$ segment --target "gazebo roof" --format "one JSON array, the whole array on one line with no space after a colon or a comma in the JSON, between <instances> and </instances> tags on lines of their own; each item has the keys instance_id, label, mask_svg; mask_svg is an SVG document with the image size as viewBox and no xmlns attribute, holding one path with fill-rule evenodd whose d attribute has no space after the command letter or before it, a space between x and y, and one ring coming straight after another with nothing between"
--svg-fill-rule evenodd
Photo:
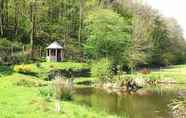
<instances>
[{"instance_id":1,"label":"gazebo roof","mask_svg":"<svg viewBox=\"0 0 186 118\"><path fill-rule=\"evenodd\" d=\"M63 47L56 41L54 42L47 47L47 49L63 49Z\"/></svg>"}]
</instances>

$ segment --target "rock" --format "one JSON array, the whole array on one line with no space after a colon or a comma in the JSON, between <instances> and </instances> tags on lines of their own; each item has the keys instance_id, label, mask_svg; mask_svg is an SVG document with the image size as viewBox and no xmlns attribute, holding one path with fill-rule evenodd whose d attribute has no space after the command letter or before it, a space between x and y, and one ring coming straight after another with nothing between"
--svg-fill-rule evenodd
<instances>
[{"instance_id":1,"label":"rock","mask_svg":"<svg viewBox=\"0 0 186 118\"><path fill-rule=\"evenodd\" d=\"M165 80L160 80L159 83L165 83L172 84L176 84L176 80L172 80L164 79Z\"/></svg>"},{"instance_id":2,"label":"rock","mask_svg":"<svg viewBox=\"0 0 186 118\"><path fill-rule=\"evenodd\" d=\"M152 94L153 93L144 89L139 89L141 90L136 91L136 95L143 96L151 96Z\"/></svg>"},{"instance_id":3,"label":"rock","mask_svg":"<svg viewBox=\"0 0 186 118\"><path fill-rule=\"evenodd\" d=\"M127 83L127 90L130 94L130 92L135 92L139 89L143 87L139 86L138 86L134 80L129 80Z\"/></svg>"},{"instance_id":4,"label":"rock","mask_svg":"<svg viewBox=\"0 0 186 118\"><path fill-rule=\"evenodd\" d=\"M177 95L181 97L186 97L186 90L182 90L178 91Z\"/></svg>"},{"instance_id":5,"label":"rock","mask_svg":"<svg viewBox=\"0 0 186 118\"><path fill-rule=\"evenodd\" d=\"M137 86L141 86L141 87L146 85L147 83L144 78L138 78L134 79L134 80Z\"/></svg>"},{"instance_id":6,"label":"rock","mask_svg":"<svg viewBox=\"0 0 186 118\"><path fill-rule=\"evenodd\" d=\"M112 88L112 83L104 83L103 86L103 88Z\"/></svg>"}]
</instances>

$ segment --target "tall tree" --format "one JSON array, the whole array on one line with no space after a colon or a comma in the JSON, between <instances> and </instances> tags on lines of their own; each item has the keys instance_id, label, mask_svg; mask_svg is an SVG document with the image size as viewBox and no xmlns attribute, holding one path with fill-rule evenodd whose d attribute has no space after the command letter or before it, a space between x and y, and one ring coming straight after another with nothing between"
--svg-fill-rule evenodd
<instances>
[{"instance_id":1,"label":"tall tree","mask_svg":"<svg viewBox=\"0 0 186 118\"><path fill-rule=\"evenodd\" d=\"M86 21L87 23L87 28L89 32L87 44L85 46L85 50L86 48L88 54L93 56L94 58L98 58L107 57L111 59L115 64L123 64L124 60L126 59L125 54L128 47L130 36L130 27L127 21L128 20L123 19L120 15L116 13L111 10L105 9L96 9L96 11L90 12L88 17Z\"/></svg>"}]
</instances>

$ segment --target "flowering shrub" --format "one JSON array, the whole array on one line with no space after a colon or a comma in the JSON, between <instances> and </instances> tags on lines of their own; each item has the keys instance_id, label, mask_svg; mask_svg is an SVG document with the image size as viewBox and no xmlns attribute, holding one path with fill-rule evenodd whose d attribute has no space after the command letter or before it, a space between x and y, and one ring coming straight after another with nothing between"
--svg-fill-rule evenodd
<instances>
[{"instance_id":1,"label":"flowering shrub","mask_svg":"<svg viewBox=\"0 0 186 118\"><path fill-rule=\"evenodd\" d=\"M32 67L28 65L18 65L14 67L14 71L19 73L23 73L27 74L32 73Z\"/></svg>"}]
</instances>

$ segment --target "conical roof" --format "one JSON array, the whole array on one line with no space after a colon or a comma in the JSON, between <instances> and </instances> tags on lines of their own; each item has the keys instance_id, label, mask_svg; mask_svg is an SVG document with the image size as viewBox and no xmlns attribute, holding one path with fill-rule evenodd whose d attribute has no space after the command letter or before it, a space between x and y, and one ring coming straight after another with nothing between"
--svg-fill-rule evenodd
<instances>
[{"instance_id":1,"label":"conical roof","mask_svg":"<svg viewBox=\"0 0 186 118\"><path fill-rule=\"evenodd\" d=\"M54 42L47 47L47 49L62 49L63 47L56 41Z\"/></svg>"}]
</instances>

